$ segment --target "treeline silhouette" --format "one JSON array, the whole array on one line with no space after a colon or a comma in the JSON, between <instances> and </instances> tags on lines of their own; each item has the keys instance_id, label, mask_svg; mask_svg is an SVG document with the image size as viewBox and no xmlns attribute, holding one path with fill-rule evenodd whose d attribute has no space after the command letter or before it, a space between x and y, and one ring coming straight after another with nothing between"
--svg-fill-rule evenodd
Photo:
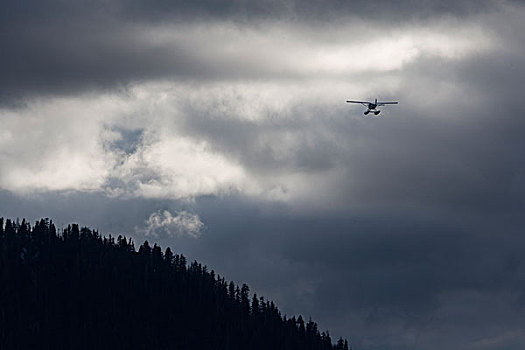
<instances>
[{"instance_id":1,"label":"treeline silhouette","mask_svg":"<svg viewBox=\"0 0 525 350\"><path fill-rule=\"evenodd\" d=\"M282 315L274 303L254 294L250 296L249 288L245 283L240 287L226 280L195 261L188 264L184 255L174 254L169 247L163 253L159 246L144 242L136 252L133 241L124 237L103 237L96 231L74 224L58 232L52 221L43 218L32 226L25 221L19 222L1 218L0 223L0 349L167 349L268 350L272 349L331 350L348 350L348 342L340 338L334 345L328 332L320 332L316 324L310 320L306 322L301 316L288 318Z\"/></svg>"}]
</instances>

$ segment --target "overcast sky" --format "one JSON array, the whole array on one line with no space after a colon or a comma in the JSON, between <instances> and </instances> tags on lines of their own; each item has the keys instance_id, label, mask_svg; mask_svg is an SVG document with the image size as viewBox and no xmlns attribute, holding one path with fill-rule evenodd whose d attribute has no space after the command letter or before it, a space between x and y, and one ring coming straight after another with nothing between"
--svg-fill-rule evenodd
<instances>
[{"instance_id":1,"label":"overcast sky","mask_svg":"<svg viewBox=\"0 0 525 350\"><path fill-rule=\"evenodd\" d=\"M525 83L525 5L520 1L417 1L267 0L259 1L77 0L3 0L0 11L0 216L33 220L50 216L60 227L74 221L109 234L130 234L138 244L147 239L203 262L227 279L249 284L256 293L276 302L284 313L310 316L335 337L348 337L354 349L373 350L520 350L525 348L525 119L522 102ZM398 100L400 105L383 108L381 115L363 117L363 106L345 104L345 99L375 99Z\"/></svg>"}]
</instances>

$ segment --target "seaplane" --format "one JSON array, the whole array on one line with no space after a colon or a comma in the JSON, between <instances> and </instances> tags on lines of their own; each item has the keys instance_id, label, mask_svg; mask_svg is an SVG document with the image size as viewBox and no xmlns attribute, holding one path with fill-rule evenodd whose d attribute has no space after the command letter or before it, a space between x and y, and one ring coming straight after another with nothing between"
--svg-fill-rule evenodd
<instances>
[{"instance_id":1,"label":"seaplane","mask_svg":"<svg viewBox=\"0 0 525 350\"><path fill-rule=\"evenodd\" d=\"M378 115L381 111L377 109L378 107L388 105L398 104L398 102L396 101L378 101L377 98L373 101L375 102L365 101L356 101L348 100L345 102L350 103L356 103L361 104L367 108L367 109L364 113L364 115L368 115L371 111L375 114L373 115Z\"/></svg>"}]
</instances>

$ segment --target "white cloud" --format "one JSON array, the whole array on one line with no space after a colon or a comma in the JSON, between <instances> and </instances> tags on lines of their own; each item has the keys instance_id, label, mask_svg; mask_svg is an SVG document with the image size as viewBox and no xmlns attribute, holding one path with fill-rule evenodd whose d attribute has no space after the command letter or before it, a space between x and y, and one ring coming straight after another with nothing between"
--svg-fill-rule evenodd
<instances>
[{"instance_id":1,"label":"white cloud","mask_svg":"<svg viewBox=\"0 0 525 350\"><path fill-rule=\"evenodd\" d=\"M20 193L35 191L104 191L113 196L138 196L160 198L189 198L201 195L226 193L243 189L246 183L246 174L241 166L213 149L206 141L180 133L176 124L182 117L172 105L178 101L165 97L174 85L165 86L161 89L153 85L138 86L126 92L106 95L91 94L65 98L53 98L27 102L25 107L14 110L0 110L0 121L3 127L0 140L0 160L4 166L0 170L0 188ZM137 141L133 153L129 154L110 146L123 140L119 130L129 130L138 129L143 130L143 137Z\"/></svg>"},{"instance_id":2,"label":"white cloud","mask_svg":"<svg viewBox=\"0 0 525 350\"><path fill-rule=\"evenodd\" d=\"M175 215L166 210L162 211L158 211L151 214L145 223L145 228L141 230L145 236L149 236L157 238L163 236L173 237L174 236L189 236L195 238L199 237L205 228L205 226L197 214L190 213L184 210L176 212Z\"/></svg>"},{"instance_id":3,"label":"white cloud","mask_svg":"<svg viewBox=\"0 0 525 350\"><path fill-rule=\"evenodd\" d=\"M102 121L111 112L112 103L105 97L97 96L96 103L89 95L82 98L57 98L31 102L26 108L14 110L0 110L0 120L3 130L0 142L0 161L3 165L0 171L0 187L17 192L61 190L96 190L102 185L108 172L107 164L112 162L112 155L104 152L100 138L102 129Z\"/></svg>"},{"instance_id":4,"label":"white cloud","mask_svg":"<svg viewBox=\"0 0 525 350\"><path fill-rule=\"evenodd\" d=\"M133 194L145 197L154 198L186 198L200 195L217 194L234 190L241 186L245 179L245 174L242 167L233 163L222 155L215 152L204 142L176 135L163 136L151 144L145 145L136 153L128 157L122 165L112 174L128 184L134 184L136 188Z\"/></svg>"},{"instance_id":5,"label":"white cloud","mask_svg":"<svg viewBox=\"0 0 525 350\"><path fill-rule=\"evenodd\" d=\"M456 19L444 18L424 23L407 23L406 26L386 28L372 21L353 19L341 20L334 25L316 26L293 25L273 22L249 26L237 25L227 22L220 22L201 24L165 25L142 28L137 32L137 36L142 41L153 43L159 47L172 48L175 56L181 52L195 62L213 71L242 72L252 76L267 75L274 78L295 76L308 77L319 79L345 74L350 75L365 73L384 73L398 70L424 56L436 56L446 60L457 59L492 48L493 44L490 33L477 24L472 23L462 23Z\"/></svg>"}]
</instances>

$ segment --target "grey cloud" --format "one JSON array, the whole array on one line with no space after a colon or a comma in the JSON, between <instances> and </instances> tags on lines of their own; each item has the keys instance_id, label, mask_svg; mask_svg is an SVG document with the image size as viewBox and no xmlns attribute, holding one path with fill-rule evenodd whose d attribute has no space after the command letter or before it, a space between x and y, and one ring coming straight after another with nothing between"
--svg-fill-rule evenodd
<instances>
[{"instance_id":1,"label":"grey cloud","mask_svg":"<svg viewBox=\"0 0 525 350\"><path fill-rule=\"evenodd\" d=\"M7 103L12 99L34 95L72 94L84 91L114 88L125 88L127 83L145 78L158 78L167 72L189 63L183 59L177 63L177 56L167 52L165 48L158 48L143 42L136 42L124 28L118 26L84 22L76 23L63 22L59 21L18 28L7 32L3 39L3 45L6 49L2 59L2 100ZM176 59L167 67L165 60Z\"/></svg>"},{"instance_id":2,"label":"grey cloud","mask_svg":"<svg viewBox=\"0 0 525 350\"><path fill-rule=\"evenodd\" d=\"M187 20L188 17L207 20L214 19L231 19L239 21L249 21L263 18L275 18L297 20L310 20L324 21L333 20L350 15L357 15L365 16L372 14L383 20L399 20L403 18L428 17L439 15L463 16L485 10L497 5L494 1L487 0L479 1L469 0L436 2L431 0L421 1L399 1L395 3L384 0L370 2L365 0L347 1L340 0L329 2L318 0L299 1L291 0L267 0L255 2L244 0L237 0L225 2L219 2L211 0L201 0L192 2L160 0L151 1L137 0L124 1L117 2L123 14L135 19L147 19L151 20L172 19Z\"/></svg>"},{"instance_id":3,"label":"grey cloud","mask_svg":"<svg viewBox=\"0 0 525 350\"><path fill-rule=\"evenodd\" d=\"M216 149L237 159L254 172L260 174L278 171L297 171L314 172L326 170L334 167L343 150L327 129L326 120L323 116L311 118L308 122L300 118L307 115L311 116L311 111L295 107L289 114L296 116L296 119L280 121L270 119L261 121L237 120L231 120L228 115L222 115L212 110L196 114L190 109L186 111L188 117L183 120L185 132L210 140ZM283 140L290 135L294 136L289 145L283 145ZM289 150L282 150L283 147L289 147Z\"/></svg>"},{"instance_id":4,"label":"grey cloud","mask_svg":"<svg viewBox=\"0 0 525 350\"><path fill-rule=\"evenodd\" d=\"M525 126L516 102L521 79L519 75L499 80L487 77L508 74L506 64L493 64L494 58L478 56L457 65L450 63L442 70L445 75L452 70L454 76L433 80L455 85L462 94L441 103L427 74L432 74L439 61L423 61L407 71L405 83L397 97L402 101L398 108L394 107L384 111L385 116L379 120L358 120L353 117L341 117L351 112L348 106L317 111L313 117L310 106L294 108L285 112L296 117L257 121L237 120L213 110L188 110L184 125L187 133L206 139L218 150L238 160L255 174L283 175L289 173L321 174L342 167L344 175L333 186L333 201L354 208L369 208L370 204L374 210L390 210L394 202L398 209L405 205L405 210L435 210L435 215L477 215L481 218L489 214L511 218L514 223L518 222L523 202L522 162L524 145L522 135ZM509 84L515 86L509 94L501 95L496 91L508 89ZM470 79L479 80L479 84L473 84ZM472 71L477 64L480 70Z\"/></svg>"},{"instance_id":5,"label":"grey cloud","mask_svg":"<svg viewBox=\"0 0 525 350\"><path fill-rule=\"evenodd\" d=\"M2 54L0 58L0 72L2 76L0 102L5 105L21 103L25 97L53 94L69 94L83 91L124 88L130 83L154 79L260 79L277 74L260 62L254 67L240 57L232 64L217 57L214 64L194 47L172 45L168 46L156 44L137 35L145 29L157 24L212 23L218 21L231 22L244 26L260 26L261 22L281 20L285 23L296 23L321 25L346 16L366 18L371 14L374 21L389 23L390 16L400 23L406 23L407 17L464 16L470 12L477 13L497 7L492 1L417 2L409 1L394 4L388 1L372 2L367 1L330 3L314 0L306 2L276 1L255 2L242 0L229 2L201 1L192 2L168 1L74 1L65 3L61 1L4 2L0 21Z\"/></svg>"},{"instance_id":6,"label":"grey cloud","mask_svg":"<svg viewBox=\"0 0 525 350\"><path fill-rule=\"evenodd\" d=\"M65 3L60 1L53 0L44 2L34 1L22 4L15 1L6 1L3 5L4 10L2 19L19 21L23 19L44 20L68 17L76 18L89 16L98 18L109 15L127 17L136 20L154 20L167 19L191 20L196 18L201 19L229 19L246 20L269 17L301 19L328 19L357 14L365 16L371 13L376 15L394 18L446 14L461 16L489 8L496 5L494 1L487 0L479 1L470 0L437 2L429 0L415 2L410 0L394 3L384 0L371 2L362 0L354 1L336 1L327 3L320 0L313 0L298 2L291 0L267 0L256 2L237 0L225 2L218 2L213 0L183 1L153 0L155 1L135 0L89 1L73 1Z\"/></svg>"},{"instance_id":7,"label":"grey cloud","mask_svg":"<svg viewBox=\"0 0 525 350\"><path fill-rule=\"evenodd\" d=\"M148 30L147 26L112 21L99 23L97 19L87 21L81 18L79 22L59 19L55 22L21 24L8 29L1 39L4 53L0 58L0 73L3 77L0 87L0 103L7 105L23 104L24 99L52 95L72 95L93 91L126 90L130 84L153 80L204 81L222 80L261 79L269 74L276 75L270 64L266 66L248 62L241 57L222 57L219 53L196 46L190 41L181 40L168 43L154 43L152 38L143 36ZM206 44L205 38L192 38L199 39L198 45ZM294 73L285 73L289 77L293 77Z\"/></svg>"}]
</instances>

